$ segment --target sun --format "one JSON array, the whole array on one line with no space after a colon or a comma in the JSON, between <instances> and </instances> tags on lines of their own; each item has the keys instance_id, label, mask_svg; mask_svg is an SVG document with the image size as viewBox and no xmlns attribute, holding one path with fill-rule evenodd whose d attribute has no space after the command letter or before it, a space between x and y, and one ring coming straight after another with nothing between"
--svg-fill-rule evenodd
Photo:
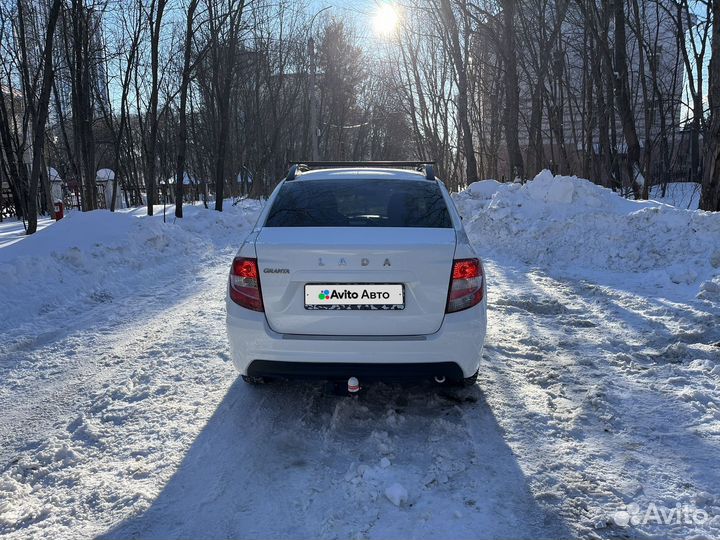
<instances>
[{"instance_id":1,"label":"sun","mask_svg":"<svg viewBox=\"0 0 720 540\"><path fill-rule=\"evenodd\" d=\"M378 8L373 20L373 27L376 34L381 37L391 37L397 30L400 19L400 15L397 7L392 4L386 3L382 3Z\"/></svg>"}]
</instances>

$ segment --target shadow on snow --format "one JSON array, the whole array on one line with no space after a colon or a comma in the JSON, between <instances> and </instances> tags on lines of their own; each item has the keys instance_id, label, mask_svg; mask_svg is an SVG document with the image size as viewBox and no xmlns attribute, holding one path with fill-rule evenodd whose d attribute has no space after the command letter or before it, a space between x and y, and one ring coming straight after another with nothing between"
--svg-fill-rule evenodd
<instances>
[{"instance_id":1,"label":"shadow on snow","mask_svg":"<svg viewBox=\"0 0 720 540\"><path fill-rule=\"evenodd\" d=\"M567 537L569 533L560 519L539 506L531 495L526 480L478 386L467 389L439 389L433 386L372 386L357 398L341 397L322 384L274 384L259 388L246 387L238 378L190 448L177 470L147 511L126 520L103 535L103 539L129 538L226 537L261 538L357 537L384 538L404 537L503 538ZM397 481L408 490L408 501L396 508L385 496L385 489Z\"/></svg>"}]
</instances>

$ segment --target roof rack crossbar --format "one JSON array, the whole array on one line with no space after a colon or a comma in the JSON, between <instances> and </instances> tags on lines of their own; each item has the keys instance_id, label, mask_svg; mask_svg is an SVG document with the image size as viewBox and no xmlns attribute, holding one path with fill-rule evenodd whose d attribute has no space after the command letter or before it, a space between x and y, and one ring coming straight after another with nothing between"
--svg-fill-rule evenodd
<instances>
[{"instance_id":1,"label":"roof rack crossbar","mask_svg":"<svg viewBox=\"0 0 720 540\"><path fill-rule=\"evenodd\" d=\"M325 168L342 168L347 167L351 168L368 167L386 167L411 168L425 173L426 180L435 180L434 171L434 165L437 163L433 160L419 160L415 161L289 161L290 168L285 178L287 180L294 180L299 172L312 169Z\"/></svg>"}]
</instances>

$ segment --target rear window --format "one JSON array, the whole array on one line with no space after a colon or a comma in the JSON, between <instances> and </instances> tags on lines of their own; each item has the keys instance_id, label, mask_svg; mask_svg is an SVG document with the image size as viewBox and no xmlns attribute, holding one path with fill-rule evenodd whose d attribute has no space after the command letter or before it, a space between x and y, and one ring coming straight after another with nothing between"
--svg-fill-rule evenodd
<instances>
[{"instance_id":1,"label":"rear window","mask_svg":"<svg viewBox=\"0 0 720 540\"><path fill-rule=\"evenodd\" d=\"M367 179L360 180L350 179L338 180L323 180L291 181L285 183L280 190L270 210L265 227L401 227L452 228L450 216L438 183L430 181Z\"/></svg>"}]
</instances>

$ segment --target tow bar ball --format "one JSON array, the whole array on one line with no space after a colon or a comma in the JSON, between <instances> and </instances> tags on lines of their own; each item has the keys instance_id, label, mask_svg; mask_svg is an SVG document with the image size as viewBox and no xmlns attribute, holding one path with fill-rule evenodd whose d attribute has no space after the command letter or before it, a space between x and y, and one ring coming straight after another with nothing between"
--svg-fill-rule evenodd
<instances>
[{"instance_id":1,"label":"tow bar ball","mask_svg":"<svg viewBox=\"0 0 720 540\"><path fill-rule=\"evenodd\" d=\"M356 377L349 377L347 384L347 390L349 395L357 395L361 389L359 381ZM434 376L434 381L439 384L442 384L446 382L446 378L443 374Z\"/></svg>"}]
</instances>

